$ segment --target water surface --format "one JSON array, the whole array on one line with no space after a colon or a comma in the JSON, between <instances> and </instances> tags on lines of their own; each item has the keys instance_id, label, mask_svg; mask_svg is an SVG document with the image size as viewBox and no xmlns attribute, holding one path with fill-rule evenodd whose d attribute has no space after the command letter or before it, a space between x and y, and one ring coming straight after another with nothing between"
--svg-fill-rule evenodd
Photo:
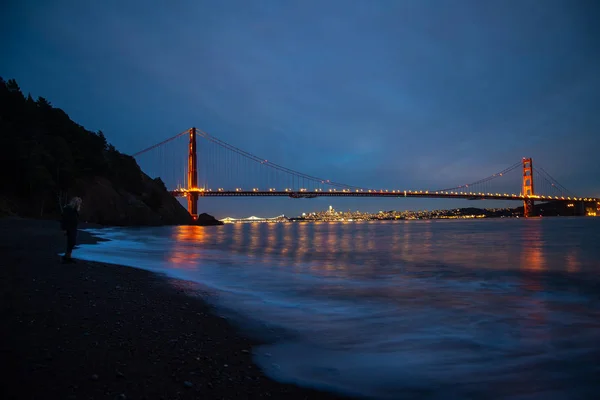
<instances>
[{"instance_id":1,"label":"water surface","mask_svg":"<svg viewBox=\"0 0 600 400\"><path fill-rule=\"evenodd\" d=\"M455 398L574 399L594 398L600 389L600 305L600 218L491 219L487 220L327 223L239 224L216 227L174 227L94 230L95 234L112 240L82 247L77 254L81 258L140 267L193 281L216 292L217 306L252 319L261 327L276 328L282 335L273 343L254 350L255 359L267 374L278 380L374 398L451 399Z\"/></svg>"}]
</instances>

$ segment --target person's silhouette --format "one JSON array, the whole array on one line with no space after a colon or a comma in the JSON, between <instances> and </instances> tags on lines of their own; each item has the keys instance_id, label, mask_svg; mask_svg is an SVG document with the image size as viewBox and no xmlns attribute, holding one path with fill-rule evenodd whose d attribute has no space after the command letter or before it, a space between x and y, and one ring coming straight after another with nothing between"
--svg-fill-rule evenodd
<instances>
[{"instance_id":1,"label":"person's silhouette","mask_svg":"<svg viewBox=\"0 0 600 400\"><path fill-rule=\"evenodd\" d=\"M63 210L61 223L61 227L65 232L67 240L67 245L65 254L63 258L63 262L68 263L74 262L72 255L73 248L75 247L77 238L77 230L79 219L79 213L82 203L82 199L75 196Z\"/></svg>"}]
</instances>

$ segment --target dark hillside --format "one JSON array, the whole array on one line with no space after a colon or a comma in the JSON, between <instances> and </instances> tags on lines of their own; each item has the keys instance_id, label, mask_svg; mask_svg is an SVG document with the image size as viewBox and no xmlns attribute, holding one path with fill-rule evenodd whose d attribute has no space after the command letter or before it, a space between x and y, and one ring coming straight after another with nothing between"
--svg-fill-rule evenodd
<instances>
[{"instance_id":1,"label":"dark hillside","mask_svg":"<svg viewBox=\"0 0 600 400\"><path fill-rule=\"evenodd\" d=\"M137 225L186 224L192 222L188 213L166 190L160 178L152 179L141 171L134 158L119 152L106 139L102 132L92 132L72 121L64 111L54 107L43 97L33 100L31 96L24 96L15 80L5 81L0 77L0 215L18 215L26 217L49 218L59 217L61 206L72 196L83 197L82 220L109 225Z\"/></svg>"}]
</instances>

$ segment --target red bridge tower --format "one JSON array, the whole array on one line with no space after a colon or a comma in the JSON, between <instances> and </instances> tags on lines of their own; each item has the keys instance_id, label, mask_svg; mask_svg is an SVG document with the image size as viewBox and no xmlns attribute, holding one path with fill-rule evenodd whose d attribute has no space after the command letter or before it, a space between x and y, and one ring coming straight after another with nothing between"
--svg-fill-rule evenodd
<instances>
[{"instance_id":1,"label":"red bridge tower","mask_svg":"<svg viewBox=\"0 0 600 400\"><path fill-rule=\"evenodd\" d=\"M524 200L524 216L529 217L532 215L534 206L534 200L530 198L527 198L527 196L533 196L534 194L533 171L532 158L523 158L522 162L523 166L522 195L526 197Z\"/></svg>"},{"instance_id":2,"label":"red bridge tower","mask_svg":"<svg viewBox=\"0 0 600 400\"><path fill-rule=\"evenodd\" d=\"M189 191L187 196L188 200L188 211L194 220L196 220L198 215L197 209L198 197L198 192L192 190L197 188L197 163L196 140L196 128L191 128L189 132L189 143L188 166L188 177L187 188Z\"/></svg>"}]
</instances>

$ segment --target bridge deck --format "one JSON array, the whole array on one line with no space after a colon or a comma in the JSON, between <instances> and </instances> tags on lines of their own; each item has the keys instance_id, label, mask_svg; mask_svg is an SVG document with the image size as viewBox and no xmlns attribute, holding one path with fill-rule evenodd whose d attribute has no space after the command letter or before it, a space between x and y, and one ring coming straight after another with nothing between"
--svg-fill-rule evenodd
<instances>
[{"instance_id":1,"label":"bridge deck","mask_svg":"<svg viewBox=\"0 0 600 400\"><path fill-rule=\"evenodd\" d=\"M302 198L331 197L397 197L442 198L450 198L476 200L513 200L522 201L526 199L530 199L538 201L578 201L595 202L600 200L593 198L584 198L549 196L525 196L513 194L489 194L467 193L446 193L422 191L346 191L267 191L254 190L250 191L238 190L240 191L210 190L175 190L170 192L176 196L187 196L188 194L195 193L200 197L279 197Z\"/></svg>"}]
</instances>

